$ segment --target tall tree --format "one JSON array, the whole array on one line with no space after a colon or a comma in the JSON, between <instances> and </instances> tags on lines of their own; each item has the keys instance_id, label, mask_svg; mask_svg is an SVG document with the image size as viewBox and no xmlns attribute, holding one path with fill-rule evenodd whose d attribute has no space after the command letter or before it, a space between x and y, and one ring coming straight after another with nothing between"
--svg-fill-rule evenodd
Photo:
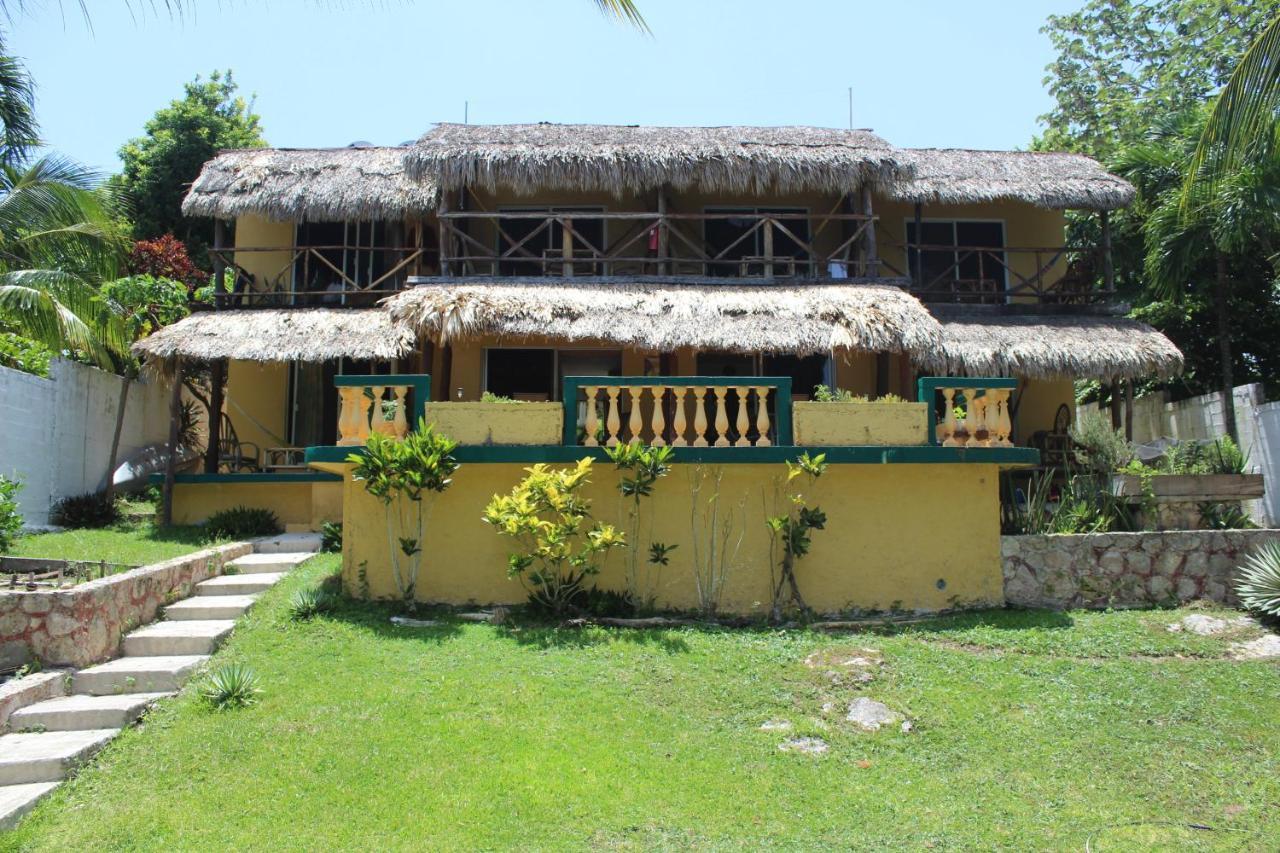
<instances>
[{"instance_id":1,"label":"tall tree","mask_svg":"<svg viewBox=\"0 0 1280 853\"><path fill-rule=\"evenodd\" d=\"M199 77L184 86L184 96L158 111L146 124L144 135L127 142L118 152L124 166L117 183L133 206L135 237L148 240L170 232L183 240L198 263L213 238L213 223L207 219L187 219L181 215L181 201L205 162L222 149L265 146L258 115L253 110L252 104L240 96L231 72L215 72L206 80Z\"/></svg>"},{"instance_id":2,"label":"tall tree","mask_svg":"<svg viewBox=\"0 0 1280 853\"><path fill-rule=\"evenodd\" d=\"M34 83L22 62L7 53L4 33L0 30L0 164L15 165L25 160L30 152L39 142L39 132L34 110Z\"/></svg>"}]
</instances>

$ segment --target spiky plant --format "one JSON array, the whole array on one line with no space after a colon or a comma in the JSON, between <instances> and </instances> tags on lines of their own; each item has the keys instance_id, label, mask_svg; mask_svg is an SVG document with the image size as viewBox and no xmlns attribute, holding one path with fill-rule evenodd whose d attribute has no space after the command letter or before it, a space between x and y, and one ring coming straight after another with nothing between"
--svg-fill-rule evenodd
<instances>
[{"instance_id":1,"label":"spiky plant","mask_svg":"<svg viewBox=\"0 0 1280 853\"><path fill-rule=\"evenodd\" d=\"M290 600L289 605L290 617L295 621L307 621L319 615L329 612L333 609L335 602L332 594L320 587L308 587L296 591Z\"/></svg>"},{"instance_id":2,"label":"spiky plant","mask_svg":"<svg viewBox=\"0 0 1280 853\"><path fill-rule=\"evenodd\" d=\"M200 696L215 709L222 710L247 707L255 703L260 692L258 675L244 663L234 662L222 666L208 674L199 689Z\"/></svg>"},{"instance_id":3,"label":"spiky plant","mask_svg":"<svg viewBox=\"0 0 1280 853\"><path fill-rule=\"evenodd\" d=\"M1280 616L1280 544L1272 542L1261 545L1245 561L1239 571L1239 576L1236 583L1236 590L1243 607L1272 616Z\"/></svg>"}]
</instances>

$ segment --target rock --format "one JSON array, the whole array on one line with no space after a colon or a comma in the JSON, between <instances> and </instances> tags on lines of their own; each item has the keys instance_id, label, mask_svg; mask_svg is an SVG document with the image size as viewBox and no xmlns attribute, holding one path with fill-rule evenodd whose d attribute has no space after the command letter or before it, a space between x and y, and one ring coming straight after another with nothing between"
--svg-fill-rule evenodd
<instances>
[{"instance_id":1,"label":"rock","mask_svg":"<svg viewBox=\"0 0 1280 853\"><path fill-rule=\"evenodd\" d=\"M790 731L792 728L792 724L789 720L779 719L767 721L759 726L759 730L770 732L777 731Z\"/></svg>"},{"instance_id":2,"label":"rock","mask_svg":"<svg viewBox=\"0 0 1280 853\"><path fill-rule=\"evenodd\" d=\"M1267 634L1254 640L1234 644L1231 648L1232 657L1238 660L1245 660L1266 659L1280 657L1280 635Z\"/></svg>"},{"instance_id":3,"label":"rock","mask_svg":"<svg viewBox=\"0 0 1280 853\"><path fill-rule=\"evenodd\" d=\"M1233 628L1227 620L1208 616L1201 614L1192 614L1185 617L1181 620L1168 626L1170 632L1185 632L1203 636L1210 636L1222 633Z\"/></svg>"},{"instance_id":4,"label":"rock","mask_svg":"<svg viewBox=\"0 0 1280 853\"><path fill-rule=\"evenodd\" d=\"M437 627L440 623L436 620L424 620L401 616L391 616L390 621L394 624L402 627L415 628Z\"/></svg>"},{"instance_id":5,"label":"rock","mask_svg":"<svg viewBox=\"0 0 1280 853\"><path fill-rule=\"evenodd\" d=\"M846 721L854 723L864 731L878 731L882 726L898 724L903 721L903 716L882 703L866 697L860 697L850 704L846 717Z\"/></svg>"},{"instance_id":6,"label":"rock","mask_svg":"<svg viewBox=\"0 0 1280 853\"><path fill-rule=\"evenodd\" d=\"M909 721L904 721L901 725L901 731L905 734L913 732L913 724Z\"/></svg>"},{"instance_id":7,"label":"rock","mask_svg":"<svg viewBox=\"0 0 1280 853\"><path fill-rule=\"evenodd\" d=\"M820 738L802 737L800 738L790 738L784 741L779 745L778 750L786 752L797 752L809 755L821 755L829 751L829 744Z\"/></svg>"},{"instance_id":8,"label":"rock","mask_svg":"<svg viewBox=\"0 0 1280 853\"><path fill-rule=\"evenodd\" d=\"M1173 585L1169 578L1161 575L1155 575L1148 579L1147 584L1147 589L1152 599L1158 602L1166 600L1170 597L1173 589Z\"/></svg>"},{"instance_id":9,"label":"rock","mask_svg":"<svg viewBox=\"0 0 1280 853\"><path fill-rule=\"evenodd\" d=\"M1176 586L1176 594L1178 599L1183 602L1195 600L1199 594L1199 585L1194 578L1187 576L1178 578Z\"/></svg>"}]
</instances>

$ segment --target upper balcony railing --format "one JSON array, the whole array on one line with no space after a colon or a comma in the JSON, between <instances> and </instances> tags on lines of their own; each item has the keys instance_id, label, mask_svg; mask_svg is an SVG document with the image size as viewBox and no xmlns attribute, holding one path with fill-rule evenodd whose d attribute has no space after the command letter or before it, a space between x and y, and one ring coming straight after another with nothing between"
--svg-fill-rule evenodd
<instances>
[{"instance_id":1,"label":"upper balcony railing","mask_svg":"<svg viewBox=\"0 0 1280 853\"><path fill-rule=\"evenodd\" d=\"M374 247L347 245L291 246L263 246L210 249L211 258L233 272L233 292L215 295L217 307L372 307L382 298L404 288L408 278L436 265L435 251L419 246Z\"/></svg>"},{"instance_id":2,"label":"upper balcony railing","mask_svg":"<svg viewBox=\"0 0 1280 853\"><path fill-rule=\"evenodd\" d=\"M1047 304L1086 304L1104 301L1114 296L1114 290L1097 286L1096 279L1105 262L1102 250L1097 248L964 246L896 243L892 246L905 261L905 269L887 259L882 263L888 272L911 279L911 291L926 302L977 304L998 304L1025 301Z\"/></svg>"}]
</instances>

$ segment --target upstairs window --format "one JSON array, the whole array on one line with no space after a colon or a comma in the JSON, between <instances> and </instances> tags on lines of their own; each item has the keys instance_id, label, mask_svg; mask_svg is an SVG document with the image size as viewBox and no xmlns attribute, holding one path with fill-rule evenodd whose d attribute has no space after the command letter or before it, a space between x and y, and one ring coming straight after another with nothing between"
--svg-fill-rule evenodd
<instances>
[{"instance_id":1,"label":"upstairs window","mask_svg":"<svg viewBox=\"0 0 1280 853\"><path fill-rule=\"evenodd\" d=\"M565 230L561 220L547 221L551 215L570 216L575 239L573 249L573 275L596 275L600 273L598 258L606 250L604 220L590 216L603 212L603 208L554 206L537 208L504 208L499 212L527 214L519 217L499 217L498 254L502 255L518 245L518 249L512 257L500 261L498 274L504 276L565 276L564 238ZM545 216L526 216L539 213Z\"/></svg>"},{"instance_id":2,"label":"upstairs window","mask_svg":"<svg viewBox=\"0 0 1280 853\"><path fill-rule=\"evenodd\" d=\"M312 304L346 304L346 294L369 289L377 282L377 292L396 290L403 273L403 268L397 275L384 278L385 274L400 261L399 253L394 251L402 241L401 223L375 222L302 222L296 226L295 244L298 254L294 262L294 291L300 294L324 294L307 299Z\"/></svg>"},{"instance_id":3,"label":"upstairs window","mask_svg":"<svg viewBox=\"0 0 1280 853\"><path fill-rule=\"evenodd\" d=\"M922 239L917 239L915 221L908 220L905 231L911 248L908 259L918 288L931 293L950 293L956 295L958 301L982 301L984 297L996 296L1001 302L1008 285L1007 262L1003 221L925 220L922 224ZM914 249L917 244L922 247L918 253Z\"/></svg>"}]
</instances>

